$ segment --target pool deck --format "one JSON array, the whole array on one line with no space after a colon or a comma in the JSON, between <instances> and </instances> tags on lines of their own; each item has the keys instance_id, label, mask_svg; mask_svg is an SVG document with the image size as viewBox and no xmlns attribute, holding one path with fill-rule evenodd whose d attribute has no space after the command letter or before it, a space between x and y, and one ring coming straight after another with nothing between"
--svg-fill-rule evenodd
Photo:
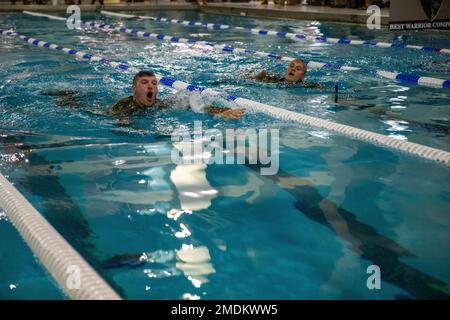
<instances>
[{"instance_id":1,"label":"pool deck","mask_svg":"<svg viewBox=\"0 0 450 320\"><path fill-rule=\"evenodd\" d=\"M323 6L299 5L278 5L274 4L262 5L258 2L253 3L210 3L206 6L201 6L200 9L203 12L212 14L239 15L243 15L252 17L265 18L305 20L311 20L328 21L352 23L365 24L368 16L365 10L342 8L334 8ZM389 20L389 11L385 9L381 9L381 24L387 25Z\"/></svg>"},{"instance_id":2,"label":"pool deck","mask_svg":"<svg viewBox=\"0 0 450 320\"><path fill-rule=\"evenodd\" d=\"M124 3L118 4L92 5L86 4L80 6L82 11L97 11L101 10L118 11L157 11L172 10L195 11L199 10L206 13L224 15L242 15L260 18L288 19L303 20L315 20L365 24L367 19L367 15L365 10L350 9L344 8L333 8L322 6L300 5L278 5L271 3L267 5L262 5L258 2L250 3L236 3L210 2L206 5L200 6L191 3L162 1L160 0L155 3L146 3L132 4ZM16 12L26 10L30 11L51 12L64 12L68 6L64 5L25 5L19 4L15 5L0 3L0 12ZM381 23L387 26L389 18L389 11L382 8L381 15Z\"/></svg>"},{"instance_id":3,"label":"pool deck","mask_svg":"<svg viewBox=\"0 0 450 320\"><path fill-rule=\"evenodd\" d=\"M173 10L194 11L198 10L198 6L190 3L180 3L164 1L159 1L162 3L154 4L147 3L133 4L122 3L120 4L107 4L103 6L97 4L93 5L87 4L79 5L82 11L98 11L102 10L115 11L149 11L156 10L154 11ZM65 12L68 5L24 5L20 4L14 5L0 3L0 12L20 12L25 10L29 11L44 12Z\"/></svg>"}]
</instances>

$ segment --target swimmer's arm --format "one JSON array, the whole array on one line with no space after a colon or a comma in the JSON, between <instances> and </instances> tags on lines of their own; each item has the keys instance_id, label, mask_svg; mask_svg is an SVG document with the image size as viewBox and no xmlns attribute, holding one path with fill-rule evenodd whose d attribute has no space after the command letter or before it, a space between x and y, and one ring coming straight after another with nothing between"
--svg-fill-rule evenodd
<instances>
[{"instance_id":1,"label":"swimmer's arm","mask_svg":"<svg viewBox=\"0 0 450 320\"><path fill-rule=\"evenodd\" d=\"M224 107L208 106L209 107L205 107L205 111L211 116L213 117L217 115L221 116L225 119L238 119L242 116L245 111L245 109L233 109L228 107Z\"/></svg>"},{"instance_id":2,"label":"swimmer's arm","mask_svg":"<svg viewBox=\"0 0 450 320\"><path fill-rule=\"evenodd\" d=\"M244 113L245 109L233 109L228 107L206 106L203 110L212 117L217 116L221 116L225 119L239 119ZM175 105L179 104L175 98L170 97L163 100L157 100L156 106L159 108L168 108ZM191 110L190 106L187 107Z\"/></svg>"},{"instance_id":3,"label":"swimmer's arm","mask_svg":"<svg viewBox=\"0 0 450 320\"><path fill-rule=\"evenodd\" d=\"M263 71L255 75L255 73L254 72L246 71L245 72L241 72L240 71L239 76L247 79L255 79L255 77L263 73L266 73L266 71Z\"/></svg>"},{"instance_id":4,"label":"swimmer's arm","mask_svg":"<svg viewBox=\"0 0 450 320\"><path fill-rule=\"evenodd\" d=\"M48 91L44 91L40 93L40 95L45 96L56 97L58 106L65 107L69 107L78 108L80 105L81 99L80 101L81 96L78 91L66 90L52 90Z\"/></svg>"},{"instance_id":5,"label":"swimmer's arm","mask_svg":"<svg viewBox=\"0 0 450 320\"><path fill-rule=\"evenodd\" d=\"M242 116L245 111L245 109L234 109L227 107L207 106L203 109L207 113L212 117L217 116L221 116L225 119L238 119ZM168 107L172 105L176 104L176 101L171 99L172 98L168 98L163 100L158 100L158 107Z\"/></svg>"},{"instance_id":6,"label":"swimmer's arm","mask_svg":"<svg viewBox=\"0 0 450 320\"><path fill-rule=\"evenodd\" d=\"M107 114L110 116L116 117L125 116L126 114L126 110L123 109L121 105L117 104L115 104L108 109Z\"/></svg>"},{"instance_id":7,"label":"swimmer's arm","mask_svg":"<svg viewBox=\"0 0 450 320\"><path fill-rule=\"evenodd\" d=\"M269 76L268 72L265 70L264 70L256 74L250 72L242 73L240 75L245 78L248 79L253 79L259 81L266 81Z\"/></svg>"},{"instance_id":8,"label":"swimmer's arm","mask_svg":"<svg viewBox=\"0 0 450 320\"><path fill-rule=\"evenodd\" d=\"M239 75L247 79L252 79L261 82L270 83L274 83L281 82L284 78L276 74L270 74L265 70L264 70L256 74L252 73L243 73Z\"/></svg>"},{"instance_id":9,"label":"swimmer's arm","mask_svg":"<svg viewBox=\"0 0 450 320\"><path fill-rule=\"evenodd\" d=\"M42 91L40 94L40 95L47 96L64 97L63 98L67 97L71 98L76 95L78 95L78 93L77 91L67 90L51 90L47 91Z\"/></svg>"},{"instance_id":10,"label":"swimmer's arm","mask_svg":"<svg viewBox=\"0 0 450 320\"><path fill-rule=\"evenodd\" d=\"M255 80L259 81L263 81L267 79L268 75L267 71L265 70L264 70L260 72L253 77Z\"/></svg>"},{"instance_id":11,"label":"swimmer's arm","mask_svg":"<svg viewBox=\"0 0 450 320\"><path fill-rule=\"evenodd\" d=\"M277 83L283 81L283 77L280 76L276 74L269 74L266 70L262 71L253 77L256 81L264 82L269 83Z\"/></svg>"}]
</instances>

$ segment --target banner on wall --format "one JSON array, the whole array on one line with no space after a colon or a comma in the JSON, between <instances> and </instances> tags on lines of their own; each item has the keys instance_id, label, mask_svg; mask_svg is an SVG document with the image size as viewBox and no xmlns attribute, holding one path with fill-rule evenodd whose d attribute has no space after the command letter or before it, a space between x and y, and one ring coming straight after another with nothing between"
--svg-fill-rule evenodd
<instances>
[{"instance_id":1,"label":"banner on wall","mask_svg":"<svg viewBox=\"0 0 450 320\"><path fill-rule=\"evenodd\" d=\"M404 30L438 29L450 29L450 0L390 0L390 9L389 30L393 31Z\"/></svg>"}]
</instances>

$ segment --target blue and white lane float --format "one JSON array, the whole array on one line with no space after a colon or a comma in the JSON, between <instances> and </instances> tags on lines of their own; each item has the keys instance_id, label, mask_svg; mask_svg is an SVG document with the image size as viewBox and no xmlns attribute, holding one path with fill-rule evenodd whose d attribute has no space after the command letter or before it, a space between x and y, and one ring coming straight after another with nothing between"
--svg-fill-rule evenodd
<instances>
[{"instance_id":1,"label":"blue and white lane float","mask_svg":"<svg viewBox=\"0 0 450 320\"><path fill-rule=\"evenodd\" d=\"M122 14L108 11L101 11L101 13L105 15L126 18L136 18L169 23L192 27L201 27L213 30L238 30L250 32L256 35L266 36L268 35L283 38L288 38L297 41L311 41L325 43L348 45L360 45L384 48L404 48L413 49L431 52L444 53L450 53L450 49L410 45L406 45L370 40L353 40L336 38L319 36L312 36L304 34L299 34L262 29L250 28L210 23L205 23L193 21L173 19L153 17L151 16L142 16L126 14Z\"/></svg>"},{"instance_id":2,"label":"blue and white lane float","mask_svg":"<svg viewBox=\"0 0 450 320\"><path fill-rule=\"evenodd\" d=\"M305 125L331 131L338 134L362 141L396 150L425 159L450 166L450 152L411 142L394 138L365 130L306 115L250 100L245 98L236 97L229 94L216 91L206 87L194 85L171 78L156 74L157 79L159 84L179 90L183 90L191 92L196 91L205 96L216 96L233 102L238 106L254 112L262 112L272 117L286 121L292 121ZM97 62L107 65L117 69L135 73L140 70L123 63L114 62L107 58L86 52L76 50L48 42L21 35L13 31L0 29L0 35L9 36L20 38L26 43L42 48L50 49L68 54L83 60Z\"/></svg>"},{"instance_id":3,"label":"blue and white lane float","mask_svg":"<svg viewBox=\"0 0 450 320\"><path fill-rule=\"evenodd\" d=\"M127 28L113 24L107 24L80 20L81 24L87 27L104 31L115 31L143 38L148 38L177 43L184 43L189 45L196 46L206 49L233 54L239 54L250 55L284 61L291 61L296 58L278 55L278 54L232 47L224 44L215 44L210 42L184 38L160 34L146 32L136 29ZM382 70L373 70L329 63L325 63L312 61L305 61L308 67L312 69L317 69L324 68L345 71L357 71L373 75L392 80L424 86L436 88L443 88L450 89L450 80L436 78L430 77L426 77L402 73L391 72ZM29 15L43 17L56 20L66 21L66 18L34 12L24 11L23 13Z\"/></svg>"}]
</instances>

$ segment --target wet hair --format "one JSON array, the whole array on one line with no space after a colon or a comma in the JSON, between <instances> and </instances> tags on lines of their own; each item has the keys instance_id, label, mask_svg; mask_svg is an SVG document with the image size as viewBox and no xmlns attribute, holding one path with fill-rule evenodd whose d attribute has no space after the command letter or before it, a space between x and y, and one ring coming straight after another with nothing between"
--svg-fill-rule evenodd
<instances>
[{"instance_id":1,"label":"wet hair","mask_svg":"<svg viewBox=\"0 0 450 320\"><path fill-rule=\"evenodd\" d=\"M300 59L301 58L297 58L291 61L292 62L297 62L302 63L305 67L306 70L306 66L307 66L304 60Z\"/></svg>"},{"instance_id":2,"label":"wet hair","mask_svg":"<svg viewBox=\"0 0 450 320\"><path fill-rule=\"evenodd\" d=\"M134 87L136 83L140 78L145 77L155 77L155 74L153 72L149 71L140 71L134 76L133 81L133 87Z\"/></svg>"}]
</instances>

